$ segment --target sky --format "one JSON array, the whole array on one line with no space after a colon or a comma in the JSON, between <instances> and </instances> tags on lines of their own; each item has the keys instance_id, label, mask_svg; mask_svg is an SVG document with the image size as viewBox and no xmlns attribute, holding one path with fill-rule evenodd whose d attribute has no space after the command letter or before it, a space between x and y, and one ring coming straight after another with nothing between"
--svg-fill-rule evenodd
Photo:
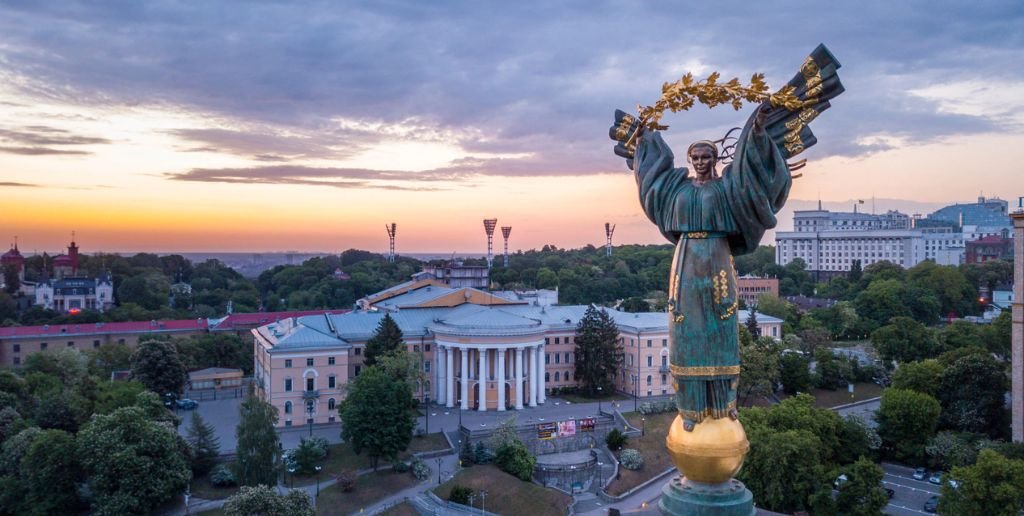
<instances>
[{"instance_id":1,"label":"sky","mask_svg":"<svg viewBox=\"0 0 1024 516\"><path fill-rule=\"evenodd\" d=\"M58 251L74 233L83 252L314 251L387 250L386 223L397 222L397 253L485 251L482 219L492 217L512 228L510 249L603 245L605 221L616 224L615 243L662 243L662 238L640 210L634 179L606 135L615 110L656 102L662 84L687 72L745 78L758 71L776 88L795 74L809 51L824 42L843 66L838 72L847 90L811 125L818 139L780 217L779 230L791 227L791 211L822 203L833 209L848 209L858 199L876 199L875 207L921 214L953 202L973 202L979 195L1003 197L1015 206L1024 189L1024 8L1020 1L741 2L312 2L264 0L240 2L4 0L0 9L0 242L15 239L24 252ZM690 141L718 138L745 121L751 105L739 112L723 107L665 115L666 139L680 157Z\"/></svg>"}]
</instances>

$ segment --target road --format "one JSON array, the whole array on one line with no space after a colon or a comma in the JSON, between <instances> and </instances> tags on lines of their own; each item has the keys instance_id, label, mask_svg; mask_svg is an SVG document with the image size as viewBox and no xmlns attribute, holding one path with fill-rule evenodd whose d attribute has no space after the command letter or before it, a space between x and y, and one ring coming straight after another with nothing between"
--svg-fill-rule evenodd
<instances>
[{"instance_id":1,"label":"road","mask_svg":"<svg viewBox=\"0 0 1024 516\"><path fill-rule=\"evenodd\" d=\"M886 513L897 516L902 515L916 515L929 514L922 509L925 503L931 496L940 494L940 487L923 480L916 480L912 478L913 468L883 462L882 466L885 473L883 479L883 486L894 490L895 494L888 506L884 509Z\"/></svg>"}]
</instances>

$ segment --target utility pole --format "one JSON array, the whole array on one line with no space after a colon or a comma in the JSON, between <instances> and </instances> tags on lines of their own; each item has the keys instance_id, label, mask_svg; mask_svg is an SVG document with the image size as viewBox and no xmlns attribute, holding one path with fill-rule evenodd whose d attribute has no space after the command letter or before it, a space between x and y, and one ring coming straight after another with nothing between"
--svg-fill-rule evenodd
<instances>
[{"instance_id":1,"label":"utility pole","mask_svg":"<svg viewBox=\"0 0 1024 516\"><path fill-rule=\"evenodd\" d=\"M480 495L481 493L481 514L485 514L486 513L485 508L485 499L487 494L487 490L481 490Z\"/></svg>"}]
</instances>

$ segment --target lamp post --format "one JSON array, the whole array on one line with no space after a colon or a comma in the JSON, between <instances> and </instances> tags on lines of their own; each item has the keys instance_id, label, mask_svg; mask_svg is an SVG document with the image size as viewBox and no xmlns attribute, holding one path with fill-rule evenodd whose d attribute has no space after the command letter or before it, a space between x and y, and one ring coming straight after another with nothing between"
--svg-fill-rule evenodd
<instances>
[{"instance_id":1,"label":"lamp post","mask_svg":"<svg viewBox=\"0 0 1024 516\"><path fill-rule=\"evenodd\" d=\"M313 425L314 403L311 399L306 404L307 418L309 426L309 434L312 438Z\"/></svg>"},{"instance_id":2,"label":"lamp post","mask_svg":"<svg viewBox=\"0 0 1024 516\"><path fill-rule=\"evenodd\" d=\"M646 436L645 435L645 417L642 416L641 418L642 424L642 437Z\"/></svg>"},{"instance_id":3,"label":"lamp post","mask_svg":"<svg viewBox=\"0 0 1024 516\"><path fill-rule=\"evenodd\" d=\"M320 487L320 473L322 469L322 465L316 465L315 468L317 480L316 497L317 498L319 497Z\"/></svg>"},{"instance_id":4,"label":"lamp post","mask_svg":"<svg viewBox=\"0 0 1024 516\"><path fill-rule=\"evenodd\" d=\"M462 401L464 401L460 398L458 401L458 403L459 425L461 429L462 423L462 411L463 413L462 406Z\"/></svg>"},{"instance_id":5,"label":"lamp post","mask_svg":"<svg viewBox=\"0 0 1024 516\"><path fill-rule=\"evenodd\" d=\"M440 485L442 481L442 479L441 464L442 460L439 456L436 460L438 473L438 484Z\"/></svg>"},{"instance_id":6,"label":"lamp post","mask_svg":"<svg viewBox=\"0 0 1024 516\"><path fill-rule=\"evenodd\" d=\"M598 416L600 416L601 412L601 398L603 389L602 386L597 386L598 396L599 405L598 410Z\"/></svg>"},{"instance_id":7,"label":"lamp post","mask_svg":"<svg viewBox=\"0 0 1024 516\"><path fill-rule=\"evenodd\" d=\"M481 514L482 514L486 513L485 508L485 499L487 494L488 494L486 490L482 490L480 491L481 499Z\"/></svg>"},{"instance_id":8,"label":"lamp post","mask_svg":"<svg viewBox=\"0 0 1024 516\"><path fill-rule=\"evenodd\" d=\"M426 417L425 418L425 434L429 434L429 423L430 409L429 404L430 400L429 396L424 398L424 404L423 402Z\"/></svg>"},{"instance_id":9,"label":"lamp post","mask_svg":"<svg viewBox=\"0 0 1024 516\"><path fill-rule=\"evenodd\" d=\"M290 487L294 488L294 474L296 470L295 467L288 467L288 470L290 478L289 483L290 481Z\"/></svg>"}]
</instances>

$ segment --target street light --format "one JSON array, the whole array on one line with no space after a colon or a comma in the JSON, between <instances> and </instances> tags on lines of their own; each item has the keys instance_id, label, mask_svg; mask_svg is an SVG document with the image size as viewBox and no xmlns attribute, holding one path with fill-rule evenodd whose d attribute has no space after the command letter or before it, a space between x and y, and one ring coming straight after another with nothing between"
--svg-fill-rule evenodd
<instances>
[{"instance_id":1,"label":"street light","mask_svg":"<svg viewBox=\"0 0 1024 516\"><path fill-rule=\"evenodd\" d=\"M306 407L307 411L309 427L309 434L312 438L313 424L314 402L311 400L307 402Z\"/></svg>"},{"instance_id":2,"label":"street light","mask_svg":"<svg viewBox=\"0 0 1024 516\"><path fill-rule=\"evenodd\" d=\"M642 416L641 418L642 424L642 437L646 436L645 435L645 417Z\"/></svg>"},{"instance_id":3,"label":"street light","mask_svg":"<svg viewBox=\"0 0 1024 516\"><path fill-rule=\"evenodd\" d=\"M485 508L485 499L487 494L488 494L486 490L482 490L480 491L481 497L481 514L485 514L486 513Z\"/></svg>"},{"instance_id":4,"label":"street light","mask_svg":"<svg viewBox=\"0 0 1024 516\"><path fill-rule=\"evenodd\" d=\"M322 469L322 465L316 465L315 468L317 480L316 497L317 498L319 497L320 487L320 473Z\"/></svg>"},{"instance_id":5,"label":"street light","mask_svg":"<svg viewBox=\"0 0 1024 516\"><path fill-rule=\"evenodd\" d=\"M440 485L442 481L442 479L441 464L442 460L439 456L436 460L437 464L438 476L438 484Z\"/></svg>"},{"instance_id":6,"label":"street light","mask_svg":"<svg viewBox=\"0 0 1024 516\"><path fill-rule=\"evenodd\" d=\"M461 397L458 401L458 405L459 423L460 429L462 425L462 401Z\"/></svg>"},{"instance_id":7,"label":"street light","mask_svg":"<svg viewBox=\"0 0 1024 516\"><path fill-rule=\"evenodd\" d=\"M599 402L598 413L599 417L601 413L601 398L603 389L601 386L597 386L598 396Z\"/></svg>"},{"instance_id":8,"label":"street light","mask_svg":"<svg viewBox=\"0 0 1024 516\"><path fill-rule=\"evenodd\" d=\"M288 471L290 475L290 487L294 488L294 476L296 469L295 467L290 467L289 466Z\"/></svg>"}]
</instances>

